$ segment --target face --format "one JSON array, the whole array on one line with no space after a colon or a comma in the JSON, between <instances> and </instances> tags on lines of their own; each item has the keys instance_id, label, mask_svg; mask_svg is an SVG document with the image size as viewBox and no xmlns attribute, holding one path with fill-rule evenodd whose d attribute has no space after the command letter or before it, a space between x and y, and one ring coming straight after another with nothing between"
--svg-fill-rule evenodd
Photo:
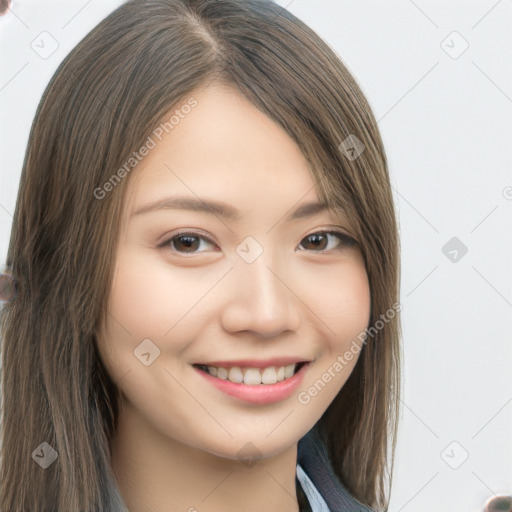
<instances>
[{"instance_id":1,"label":"face","mask_svg":"<svg viewBox=\"0 0 512 512\"><path fill-rule=\"evenodd\" d=\"M369 284L361 251L353 236L353 228L343 214L306 206L319 201L305 156L285 131L229 86L214 85L190 95L197 101L163 138L134 169L128 187L105 329L98 337L100 355L110 375L122 393L123 401L157 436L228 459L240 458L240 450L250 442L263 458L292 446L317 422L347 380L358 358L357 351L350 360L343 357L367 326L370 312ZM205 210L206 201L216 202Z\"/></svg>"}]
</instances>

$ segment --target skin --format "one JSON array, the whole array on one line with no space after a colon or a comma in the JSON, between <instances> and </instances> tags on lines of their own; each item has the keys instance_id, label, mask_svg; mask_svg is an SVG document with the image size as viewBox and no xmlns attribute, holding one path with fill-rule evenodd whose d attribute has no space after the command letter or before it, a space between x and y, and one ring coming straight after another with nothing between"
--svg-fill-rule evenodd
<instances>
[{"instance_id":1,"label":"skin","mask_svg":"<svg viewBox=\"0 0 512 512\"><path fill-rule=\"evenodd\" d=\"M349 376L357 360L357 355L307 404L301 404L296 396L314 385L367 326L370 312L369 282L359 244L348 245L334 235L316 242L306 236L335 228L353 237L351 225L341 213L334 215L325 210L301 219L286 222L285 217L302 203L319 200L308 164L297 145L280 126L254 107L237 90L225 85L210 85L191 94L199 103L136 167L128 185L106 323L98 339L100 355L110 375L123 394L118 429L111 443L113 469L128 510L157 512L298 511L295 483L298 440L317 422ZM300 386L289 398L273 404L255 405L227 395L212 386L190 364L240 358L267 358L292 355L312 362ZM222 201L241 211L239 220L225 219L207 212L167 209L132 215L142 205L176 194ZM160 355L147 367L133 354L138 345L147 337L160 349ZM235 250L250 235L264 249L261 255L249 264ZM213 241L194 239L191 250L178 237L160 249L158 244L174 236L178 229L196 232ZM256 451L252 465L241 459L238 452L249 443Z\"/></svg>"}]
</instances>

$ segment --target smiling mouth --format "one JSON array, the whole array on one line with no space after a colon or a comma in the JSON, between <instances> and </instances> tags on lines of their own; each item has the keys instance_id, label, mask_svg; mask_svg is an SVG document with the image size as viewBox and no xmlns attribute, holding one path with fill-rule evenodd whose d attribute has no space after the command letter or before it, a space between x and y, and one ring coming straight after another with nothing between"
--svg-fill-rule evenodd
<instances>
[{"instance_id":1,"label":"smiling mouth","mask_svg":"<svg viewBox=\"0 0 512 512\"><path fill-rule=\"evenodd\" d=\"M264 368L244 367L235 366L230 368L210 366L209 365L195 364L193 366L206 373L221 380L227 380L236 383L254 386L261 385L270 385L279 383L292 377L308 362L304 361L299 363L295 363L283 366L272 366Z\"/></svg>"}]
</instances>

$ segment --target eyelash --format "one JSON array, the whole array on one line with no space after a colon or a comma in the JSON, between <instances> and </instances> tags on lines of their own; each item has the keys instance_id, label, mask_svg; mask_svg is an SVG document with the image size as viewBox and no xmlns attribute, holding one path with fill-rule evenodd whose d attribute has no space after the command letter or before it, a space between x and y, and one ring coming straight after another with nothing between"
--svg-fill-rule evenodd
<instances>
[{"instance_id":1,"label":"eyelash","mask_svg":"<svg viewBox=\"0 0 512 512\"><path fill-rule=\"evenodd\" d=\"M196 254L201 254L203 251L188 253L184 253L174 250L169 247L169 243L175 239L179 238L180 236L189 235L199 239L204 240L213 245L217 245L211 239L197 232L189 231L181 231L167 238L162 243L158 244L158 248L164 250L170 250L186 257ZM334 249L340 249L344 247L351 247L357 244L356 240L351 237L342 231L332 230L322 230L313 232L305 236L301 241L306 239L311 236L320 234L325 235L334 235L339 238L340 242L339 246ZM329 250L317 250L319 251L312 250L309 252L318 253L325 253L333 250L333 248Z\"/></svg>"}]
</instances>

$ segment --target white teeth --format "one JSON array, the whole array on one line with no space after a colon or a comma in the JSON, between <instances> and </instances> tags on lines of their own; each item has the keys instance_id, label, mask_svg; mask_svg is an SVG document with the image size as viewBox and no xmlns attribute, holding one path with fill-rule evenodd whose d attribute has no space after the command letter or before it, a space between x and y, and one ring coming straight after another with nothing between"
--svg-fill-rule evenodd
<instances>
[{"instance_id":1,"label":"white teeth","mask_svg":"<svg viewBox=\"0 0 512 512\"><path fill-rule=\"evenodd\" d=\"M295 368L296 365L294 364L290 364L284 367L284 374L285 378L289 378L289 377L293 376L293 375Z\"/></svg>"},{"instance_id":2,"label":"white teeth","mask_svg":"<svg viewBox=\"0 0 512 512\"><path fill-rule=\"evenodd\" d=\"M261 375L261 382L264 384L275 384L277 381L277 376L276 372L275 367L271 367L269 368L265 368L265 369Z\"/></svg>"},{"instance_id":3,"label":"white teeth","mask_svg":"<svg viewBox=\"0 0 512 512\"><path fill-rule=\"evenodd\" d=\"M232 367L229 371L228 375L228 379L233 382L238 383L244 382L243 381L244 377L241 368L237 367Z\"/></svg>"},{"instance_id":4,"label":"white teeth","mask_svg":"<svg viewBox=\"0 0 512 512\"><path fill-rule=\"evenodd\" d=\"M244 384L251 385L257 385L261 384L262 380L262 376L259 370L252 368L248 368L244 373L243 380Z\"/></svg>"},{"instance_id":5,"label":"white teeth","mask_svg":"<svg viewBox=\"0 0 512 512\"><path fill-rule=\"evenodd\" d=\"M298 364L289 364L289 365L277 367L268 367L263 369L234 367L230 368L207 366L208 372L212 375L220 379L227 380L237 383L243 383L247 385L275 384L293 376L296 368Z\"/></svg>"},{"instance_id":6,"label":"white teeth","mask_svg":"<svg viewBox=\"0 0 512 512\"><path fill-rule=\"evenodd\" d=\"M218 368L217 369L217 373L216 377L221 379L226 380L228 379L228 372L226 368L220 367Z\"/></svg>"}]
</instances>

